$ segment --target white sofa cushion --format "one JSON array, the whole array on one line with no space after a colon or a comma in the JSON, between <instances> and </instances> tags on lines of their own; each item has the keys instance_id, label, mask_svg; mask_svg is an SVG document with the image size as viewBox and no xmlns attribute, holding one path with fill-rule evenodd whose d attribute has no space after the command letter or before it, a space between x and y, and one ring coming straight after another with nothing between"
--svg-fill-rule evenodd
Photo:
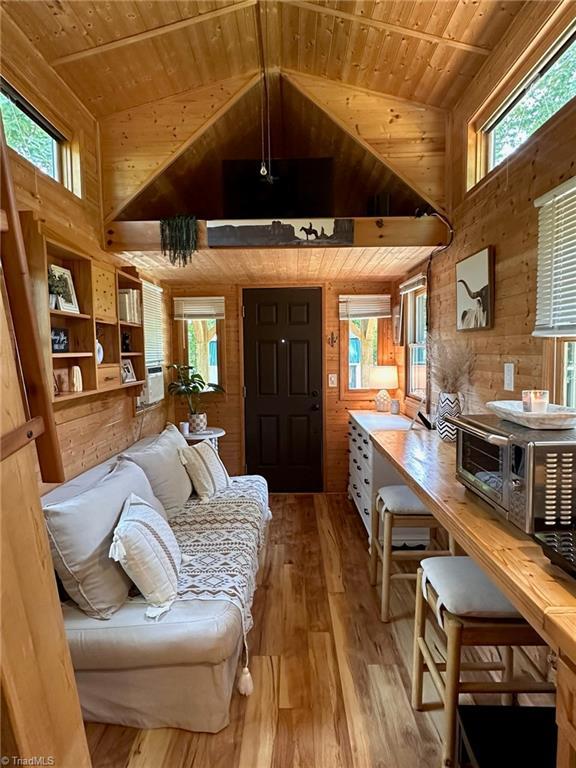
<instances>
[{"instance_id":1,"label":"white sofa cushion","mask_svg":"<svg viewBox=\"0 0 576 768\"><path fill-rule=\"evenodd\" d=\"M174 425L168 424L164 431L160 434L154 442L137 450L130 450L123 453L122 457L134 462L145 472L155 494L166 510L168 518L182 508L192 493L192 485L189 477L181 462L178 451L187 447L186 441Z\"/></svg>"},{"instance_id":2,"label":"white sofa cushion","mask_svg":"<svg viewBox=\"0 0 576 768\"><path fill-rule=\"evenodd\" d=\"M111 558L121 564L124 570L150 605L146 612L147 618L157 618L168 611L177 596L178 580L182 558L179 546L169 524L148 503L133 493L126 499L120 519L114 533L109 553Z\"/></svg>"},{"instance_id":3,"label":"white sofa cushion","mask_svg":"<svg viewBox=\"0 0 576 768\"><path fill-rule=\"evenodd\" d=\"M212 497L218 492L228 488L230 484L230 477L216 450L210 442L206 440L192 446L180 449L180 456L183 464L191 480L196 492L201 499L208 499Z\"/></svg>"},{"instance_id":4,"label":"white sofa cushion","mask_svg":"<svg viewBox=\"0 0 576 768\"><path fill-rule=\"evenodd\" d=\"M132 462L120 461L107 475L86 491L69 499L44 506L45 515L54 565L67 593L86 614L95 618L106 619L123 605L128 595L131 583L123 569L108 556L114 530L121 514L126 497L133 492L150 504L160 515L163 511L161 504L155 497L144 472Z\"/></svg>"}]
</instances>

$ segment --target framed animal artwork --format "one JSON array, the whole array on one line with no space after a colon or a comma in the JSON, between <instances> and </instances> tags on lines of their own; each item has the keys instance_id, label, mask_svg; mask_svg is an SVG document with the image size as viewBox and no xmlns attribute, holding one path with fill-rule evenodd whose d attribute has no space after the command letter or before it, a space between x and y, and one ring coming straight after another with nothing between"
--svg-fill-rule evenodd
<instances>
[{"instance_id":1,"label":"framed animal artwork","mask_svg":"<svg viewBox=\"0 0 576 768\"><path fill-rule=\"evenodd\" d=\"M456 300L457 330L464 331L489 329L493 326L494 302L494 253L492 247L488 247L464 259L456 264Z\"/></svg>"}]
</instances>

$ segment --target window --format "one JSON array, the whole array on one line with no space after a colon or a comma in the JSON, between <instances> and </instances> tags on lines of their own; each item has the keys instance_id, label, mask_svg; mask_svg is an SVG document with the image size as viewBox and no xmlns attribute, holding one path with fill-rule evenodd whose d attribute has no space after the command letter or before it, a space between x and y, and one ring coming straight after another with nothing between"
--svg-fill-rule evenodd
<instances>
[{"instance_id":1,"label":"window","mask_svg":"<svg viewBox=\"0 0 576 768\"><path fill-rule=\"evenodd\" d=\"M57 181L62 180L63 173L61 148L65 138L21 96L5 82L1 80L0 91L0 111L2 115L7 144L18 153L42 171Z\"/></svg>"},{"instance_id":2,"label":"window","mask_svg":"<svg viewBox=\"0 0 576 768\"><path fill-rule=\"evenodd\" d=\"M425 275L420 274L401 284L400 289L403 310L405 314L407 354L406 359L406 396L420 399L426 395L427 383L427 363L426 346L427 324L427 281Z\"/></svg>"},{"instance_id":3,"label":"window","mask_svg":"<svg viewBox=\"0 0 576 768\"><path fill-rule=\"evenodd\" d=\"M377 294L373 295L343 295L339 297L339 315L341 322L341 351L347 370L340 371L349 391L371 389L370 376L373 367L383 363L385 355L384 346L386 337L383 322L391 317L390 295Z\"/></svg>"},{"instance_id":4,"label":"window","mask_svg":"<svg viewBox=\"0 0 576 768\"><path fill-rule=\"evenodd\" d=\"M534 335L548 337L576 336L576 176L534 201L535 206L539 209L538 230L538 262L536 316Z\"/></svg>"},{"instance_id":5,"label":"window","mask_svg":"<svg viewBox=\"0 0 576 768\"><path fill-rule=\"evenodd\" d=\"M189 297L174 299L174 314L175 320L179 321L180 330L179 335L182 352L182 362L194 367L196 371L202 375L206 383L222 385L222 336L225 304L224 297Z\"/></svg>"},{"instance_id":6,"label":"window","mask_svg":"<svg viewBox=\"0 0 576 768\"><path fill-rule=\"evenodd\" d=\"M573 339L559 339L559 399L561 404L568 406L572 408L576 408L576 337Z\"/></svg>"},{"instance_id":7,"label":"window","mask_svg":"<svg viewBox=\"0 0 576 768\"><path fill-rule=\"evenodd\" d=\"M144 351L146 386L144 396L137 401L141 409L164 399L164 325L163 292L162 288L150 282L142 281L142 290L143 323L144 337Z\"/></svg>"},{"instance_id":8,"label":"window","mask_svg":"<svg viewBox=\"0 0 576 768\"><path fill-rule=\"evenodd\" d=\"M560 40L557 45L531 74L521 87L505 105L496 114L482 130L488 139L488 171L498 165L517 149L539 128L572 99L576 96L576 34L573 27L570 35Z\"/></svg>"}]
</instances>

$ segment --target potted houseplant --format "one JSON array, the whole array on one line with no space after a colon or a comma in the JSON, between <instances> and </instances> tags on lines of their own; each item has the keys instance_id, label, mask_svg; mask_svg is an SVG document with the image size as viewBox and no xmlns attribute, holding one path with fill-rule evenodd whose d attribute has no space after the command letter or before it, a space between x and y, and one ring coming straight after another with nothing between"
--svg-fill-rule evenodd
<instances>
[{"instance_id":1,"label":"potted houseplant","mask_svg":"<svg viewBox=\"0 0 576 768\"><path fill-rule=\"evenodd\" d=\"M436 428L441 439L447 442L452 442L456 440L456 428L444 420L446 416L460 416L462 412L462 390L470 381L474 366L474 354L464 343L451 341L446 343L434 336L428 336L428 352L431 370L431 376L439 391L436 422Z\"/></svg>"},{"instance_id":2,"label":"potted houseplant","mask_svg":"<svg viewBox=\"0 0 576 768\"><path fill-rule=\"evenodd\" d=\"M196 433L205 431L207 427L207 414L201 411L201 394L208 391L217 392L225 392L220 385L206 382L201 374L192 366L178 363L169 365L168 369L175 370L175 378L168 386L168 393L185 400L188 407L190 431Z\"/></svg>"}]
</instances>

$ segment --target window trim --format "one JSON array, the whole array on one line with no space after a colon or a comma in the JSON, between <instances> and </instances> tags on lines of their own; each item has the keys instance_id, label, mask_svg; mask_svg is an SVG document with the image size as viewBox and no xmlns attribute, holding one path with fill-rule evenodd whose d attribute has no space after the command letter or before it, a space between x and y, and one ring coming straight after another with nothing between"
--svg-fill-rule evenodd
<instances>
[{"instance_id":1,"label":"window trim","mask_svg":"<svg viewBox=\"0 0 576 768\"><path fill-rule=\"evenodd\" d=\"M350 389L349 384L349 327L350 319L342 319L340 323L340 400L373 400L380 388L366 388ZM383 365L388 363L395 364L396 360L389 360L393 354L392 331L392 317L380 317L378 321L377 365ZM387 330L385 323L389 324L389 333L391 340L390 351L387 355L385 341Z\"/></svg>"},{"instance_id":2,"label":"window trim","mask_svg":"<svg viewBox=\"0 0 576 768\"><path fill-rule=\"evenodd\" d=\"M428 289L426 284L415 290L405 294L407 305L404 312L405 324L404 332L405 336L405 399L414 404L420 403L421 399L415 392L410 391L411 366L410 353L412 345L416 345L425 348L427 353L427 347L426 340L422 345L411 341L416 322L416 299L420 296L425 295L428 303ZM424 395L424 404L428 403L428 357L426 354L426 385Z\"/></svg>"},{"instance_id":3,"label":"window trim","mask_svg":"<svg viewBox=\"0 0 576 768\"><path fill-rule=\"evenodd\" d=\"M562 337L544 338L543 371L543 388L549 390L551 402L562 404L564 392L564 344L567 342L576 342L576 336L564 336Z\"/></svg>"},{"instance_id":4,"label":"window trim","mask_svg":"<svg viewBox=\"0 0 576 768\"><path fill-rule=\"evenodd\" d=\"M576 31L573 15L570 8L566 7L551 15L540 30L531 41L525 44L524 51L516 60L510 63L505 78L494 85L493 90L487 94L476 111L469 117L467 127L467 142L464 186L464 194L470 193L474 188L487 178L502 171L506 166L506 162L501 163L488 171L486 137L482 129L498 111L518 90L534 70L553 52ZM552 118L537 129L517 151L522 152L536 136L549 128L549 124L566 110L570 108L572 102L568 102Z\"/></svg>"}]
</instances>

